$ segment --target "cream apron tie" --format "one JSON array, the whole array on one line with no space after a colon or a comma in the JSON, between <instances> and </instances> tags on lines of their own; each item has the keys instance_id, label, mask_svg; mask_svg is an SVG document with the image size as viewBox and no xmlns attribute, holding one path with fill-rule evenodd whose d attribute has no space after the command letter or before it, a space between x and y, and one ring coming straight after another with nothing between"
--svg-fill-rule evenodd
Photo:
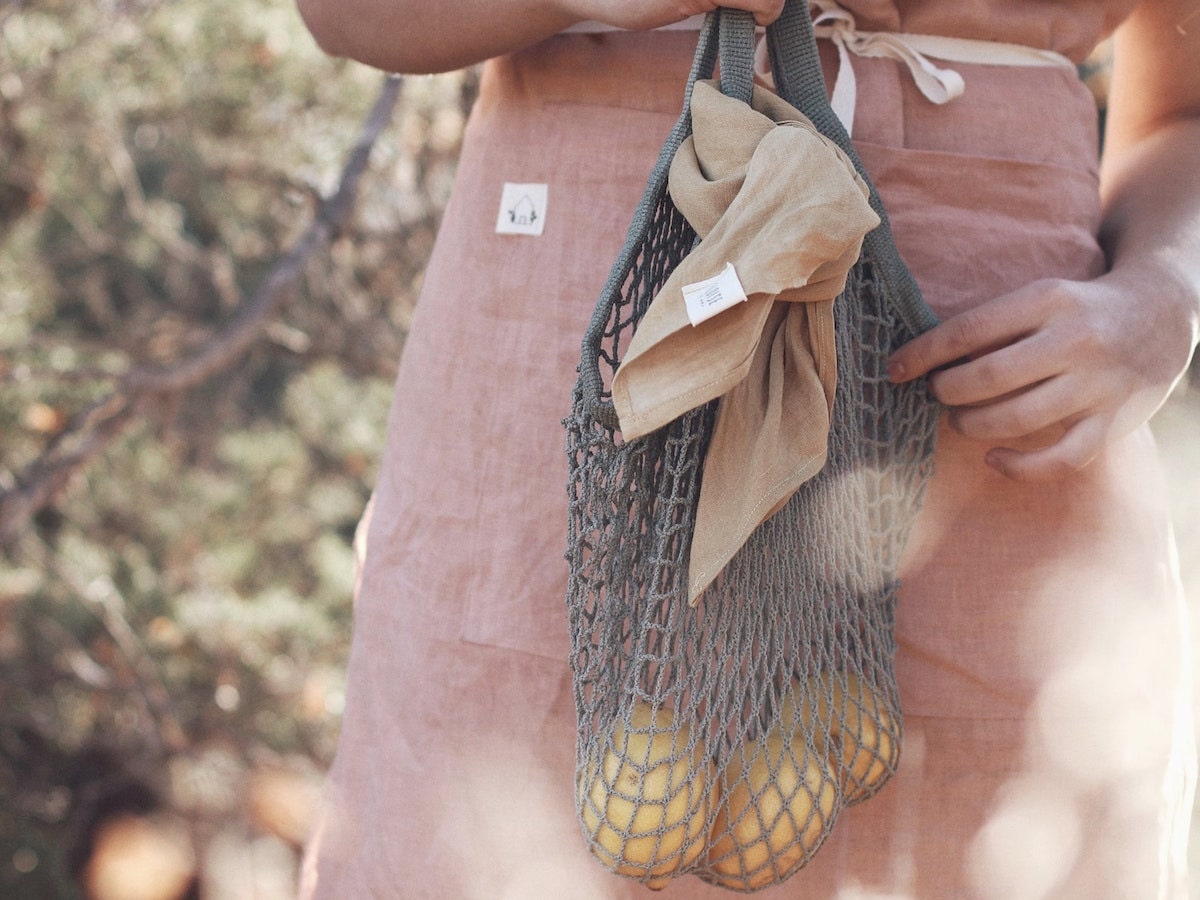
<instances>
[{"instance_id":1,"label":"cream apron tie","mask_svg":"<svg viewBox=\"0 0 1200 900\"><path fill-rule=\"evenodd\" d=\"M848 133L852 133L857 87L851 56L892 59L905 64L922 94L933 103L942 105L964 93L965 82L957 71L934 65L933 59L952 62L1031 67L1054 67L1075 72L1075 64L1065 56L1054 51L1015 44L974 39L904 33L858 31L853 14L833 0L810 0L810 7L819 14L813 20L814 33L818 39L830 39L838 49L839 63L830 104ZM773 87L765 41L760 41L757 48L756 73L767 84Z\"/></svg>"}]
</instances>

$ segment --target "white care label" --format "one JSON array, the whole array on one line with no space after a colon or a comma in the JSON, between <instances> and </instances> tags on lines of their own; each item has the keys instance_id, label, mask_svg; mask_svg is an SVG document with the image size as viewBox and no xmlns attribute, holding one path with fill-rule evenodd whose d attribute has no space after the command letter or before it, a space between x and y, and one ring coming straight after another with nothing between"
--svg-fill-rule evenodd
<instances>
[{"instance_id":1,"label":"white care label","mask_svg":"<svg viewBox=\"0 0 1200 900\"><path fill-rule=\"evenodd\" d=\"M548 184L529 184L505 183L503 189L496 227L496 233L541 236L544 228L548 198Z\"/></svg>"},{"instance_id":2,"label":"white care label","mask_svg":"<svg viewBox=\"0 0 1200 900\"><path fill-rule=\"evenodd\" d=\"M725 268L716 276L706 280L683 286L682 290L689 320L694 327L725 310L748 300L732 263L727 263Z\"/></svg>"}]
</instances>

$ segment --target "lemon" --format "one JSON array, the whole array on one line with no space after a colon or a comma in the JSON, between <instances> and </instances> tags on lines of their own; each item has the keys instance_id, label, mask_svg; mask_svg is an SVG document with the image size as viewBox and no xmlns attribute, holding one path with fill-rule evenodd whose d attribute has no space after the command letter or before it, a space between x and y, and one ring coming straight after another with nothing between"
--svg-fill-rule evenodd
<instances>
[{"instance_id":1,"label":"lemon","mask_svg":"<svg viewBox=\"0 0 1200 900\"><path fill-rule=\"evenodd\" d=\"M712 842L707 856L712 880L725 887L755 891L783 877L817 848L833 815L837 799L836 784L823 759L806 753L802 744L796 753L782 734L774 730L764 740L747 742L730 760L721 777L721 799L711 832Z\"/></svg>"},{"instance_id":2,"label":"lemon","mask_svg":"<svg viewBox=\"0 0 1200 900\"><path fill-rule=\"evenodd\" d=\"M843 794L846 804L865 798L886 780L898 763L899 747L893 737L897 729L883 701L852 672L847 678L847 689L843 695L835 686L834 699L834 713L840 712L843 725L838 733L843 771Z\"/></svg>"},{"instance_id":3,"label":"lemon","mask_svg":"<svg viewBox=\"0 0 1200 900\"><path fill-rule=\"evenodd\" d=\"M844 803L849 804L865 798L883 783L898 764L899 747L894 738L897 728L884 700L854 672L838 674L826 673L808 678L806 692L798 688L783 703L780 728L787 735L795 729L814 734L820 745L826 726L833 745L829 750L830 762L838 773ZM796 709L797 694L799 698L799 716Z\"/></svg>"},{"instance_id":4,"label":"lemon","mask_svg":"<svg viewBox=\"0 0 1200 900\"><path fill-rule=\"evenodd\" d=\"M577 801L593 852L607 867L620 874L641 879L652 889L664 888L672 876L688 868L703 852L708 808L709 785L713 780L712 766L699 739L689 751L690 731L686 725L676 723L671 712L639 701L631 711L631 730L619 723L605 751L602 764L597 768L594 759L584 766L579 779Z\"/></svg>"}]
</instances>

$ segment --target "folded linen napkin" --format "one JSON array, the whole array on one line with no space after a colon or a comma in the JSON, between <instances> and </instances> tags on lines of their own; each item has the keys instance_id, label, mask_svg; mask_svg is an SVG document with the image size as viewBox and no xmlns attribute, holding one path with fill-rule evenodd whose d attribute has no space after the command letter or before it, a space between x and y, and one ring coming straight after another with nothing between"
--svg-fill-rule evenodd
<instances>
[{"instance_id":1,"label":"folded linen napkin","mask_svg":"<svg viewBox=\"0 0 1200 900\"><path fill-rule=\"evenodd\" d=\"M696 82L691 101L693 132L676 153L669 175L669 195L702 240L674 271L647 310L613 379L613 399L624 439L635 440L709 400L721 397L716 422L705 460L689 565L689 600L693 603L756 528L824 465L836 375L833 304L861 250L862 238L880 222L868 203L869 189L847 156L791 105L767 90L756 87L750 105L723 95L713 81ZM705 319L688 307L684 291L728 273L731 264L745 299Z\"/></svg>"}]
</instances>

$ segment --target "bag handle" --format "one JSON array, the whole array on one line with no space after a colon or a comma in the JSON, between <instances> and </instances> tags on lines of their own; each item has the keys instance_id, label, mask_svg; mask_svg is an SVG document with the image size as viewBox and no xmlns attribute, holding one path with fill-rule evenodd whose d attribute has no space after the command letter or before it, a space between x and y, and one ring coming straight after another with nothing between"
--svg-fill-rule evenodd
<instances>
[{"instance_id":1,"label":"bag handle","mask_svg":"<svg viewBox=\"0 0 1200 900\"><path fill-rule=\"evenodd\" d=\"M816 128L845 152L870 189L869 203L880 219L880 224L864 237L862 256L871 260L887 290L890 305L909 331L918 335L938 325L939 319L926 303L919 288L896 248L887 212L880 196L843 124L830 106L807 0L787 0L778 20L767 29L768 50L777 92L810 119Z\"/></svg>"},{"instance_id":2,"label":"bag handle","mask_svg":"<svg viewBox=\"0 0 1200 900\"><path fill-rule=\"evenodd\" d=\"M864 238L863 255L871 259L880 269L882 279L888 286L892 308L914 334L922 333L938 323L938 319L925 303L918 287L896 250L886 209L846 129L830 105L807 0L788 0L777 20L766 29L766 38L776 92L805 115L819 131L845 152L870 189L870 204L882 223ZM725 10L722 26L750 34L722 38L739 47L747 40L753 43L753 16L748 13L729 16L730 10ZM735 76L739 81L747 76L740 68ZM733 95L722 82L722 92Z\"/></svg>"},{"instance_id":3,"label":"bag handle","mask_svg":"<svg viewBox=\"0 0 1200 900\"><path fill-rule=\"evenodd\" d=\"M600 371L600 362L613 308L631 271L654 220L657 207L666 190L670 165L680 146L692 130L691 99L696 81L711 78L721 51L720 42L721 24L729 10L719 8L707 15L700 31L697 47L686 83L681 115L665 140L642 196L633 214L624 243L613 264L583 337L576 390L579 395L577 400L596 422L614 431L619 430L619 421L612 403L604 399L604 381ZM733 81L733 74L749 66L748 75L738 75L738 83L746 85L744 97L749 102L753 65L753 29L750 30L750 56L746 58L744 29L734 29L732 19L725 22L728 59L721 69L730 76L729 90L742 91Z\"/></svg>"},{"instance_id":4,"label":"bag handle","mask_svg":"<svg viewBox=\"0 0 1200 900\"><path fill-rule=\"evenodd\" d=\"M599 424L617 431L620 425L612 403L603 399L604 388L599 363L615 297L619 296L653 221L656 209L665 192L671 163L680 145L692 130L690 106L695 82L712 77L719 58L721 92L749 104L753 90L756 27L752 12L720 7L706 15L685 89L683 112L664 144L633 218L623 247L613 265L583 338L578 386L585 405ZM777 93L811 120L818 131L842 148L870 189L870 203L881 223L864 237L862 254L876 266L897 315L911 332L918 335L939 323L925 302L915 281L898 254L883 203L848 134L829 104L807 0L787 0L779 18L765 29L769 56Z\"/></svg>"}]
</instances>

